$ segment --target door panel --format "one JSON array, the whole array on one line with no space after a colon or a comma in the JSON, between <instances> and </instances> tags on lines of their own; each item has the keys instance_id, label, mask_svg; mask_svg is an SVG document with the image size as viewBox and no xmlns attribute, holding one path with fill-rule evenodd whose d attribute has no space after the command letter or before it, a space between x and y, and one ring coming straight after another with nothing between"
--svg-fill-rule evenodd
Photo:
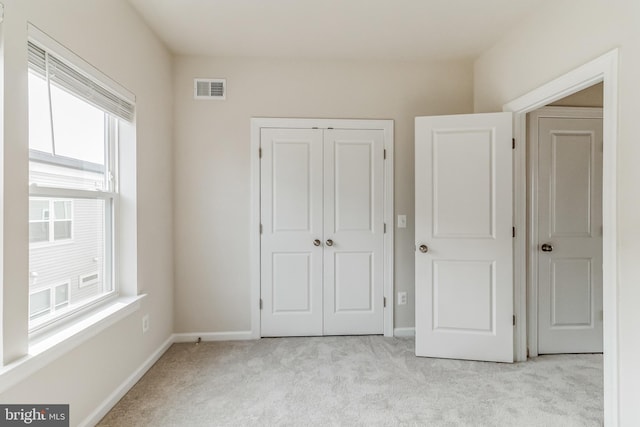
<instances>
[{"instance_id":1,"label":"door panel","mask_svg":"<svg viewBox=\"0 0 640 427\"><path fill-rule=\"evenodd\" d=\"M261 315L261 336L322 335L322 247L314 246L314 239L322 239L322 131L315 129L261 129L262 160L261 165L261 219L263 227L261 238L261 297L263 304Z\"/></svg>"},{"instance_id":2,"label":"door panel","mask_svg":"<svg viewBox=\"0 0 640 427\"><path fill-rule=\"evenodd\" d=\"M272 282L273 286L273 308L272 312L275 314L286 313L310 313L311 309L311 295L313 291L313 280L311 272L311 267L312 253L273 253L272 258L273 278Z\"/></svg>"},{"instance_id":3,"label":"door panel","mask_svg":"<svg viewBox=\"0 0 640 427\"><path fill-rule=\"evenodd\" d=\"M373 150L377 148L366 142L346 140L348 141L336 141L334 146L333 159L328 158L327 163L333 160L334 170L334 190L328 189L329 197L333 192L334 202L335 228L332 233L347 231L372 231L373 201L372 197L374 188L373 175Z\"/></svg>"},{"instance_id":4,"label":"door panel","mask_svg":"<svg viewBox=\"0 0 640 427\"><path fill-rule=\"evenodd\" d=\"M312 195L310 186L313 179L311 160L312 147L310 143L304 143L299 141L275 140L272 145L273 165L272 169L273 213L273 232L309 231L311 224Z\"/></svg>"},{"instance_id":5,"label":"door panel","mask_svg":"<svg viewBox=\"0 0 640 427\"><path fill-rule=\"evenodd\" d=\"M326 130L324 150L325 228L324 295L324 335L359 334L383 334L383 223L384 177L383 164L384 134L382 130ZM333 241L332 246L325 245L327 240Z\"/></svg>"},{"instance_id":6,"label":"door panel","mask_svg":"<svg viewBox=\"0 0 640 427\"><path fill-rule=\"evenodd\" d=\"M335 312L339 313L358 312L370 312L373 307L374 286L373 267L373 254L369 252L360 252L354 253L343 252L334 254L335 276L334 280Z\"/></svg>"},{"instance_id":7,"label":"door panel","mask_svg":"<svg viewBox=\"0 0 640 427\"><path fill-rule=\"evenodd\" d=\"M545 168L544 173L550 173L550 206L551 224L550 237L591 237L591 199L593 191L592 172L596 148L594 145L596 141L592 132L584 133L552 131L545 136L550 138L551 145L550 149L549 168ZM543 127L548 125L547 119L542 119Z\"/></svg>"},{"instance_id":8,"label":"door panel","mask_svg":"<svg viewBox=\"0 0 640 427\"><path fill-rule=\"evenodd\" d=\"M591 326L591 295L592 291L591 274L592 259L585 258L583 259L556 259L552 261L551 270L551 302L551 327L556 328L582 326Z\"/></svg>"},{"instance_id":9,"label":"door panel","mask_svg":"<svg viewBox=\"0 0 640 427\"><path fill-rule=\"evenodd\" d=\"M513 338L512 211L512 178L511 115L507 113L486 114L416 118L415 164L416 216L416 243L417 249L415 258L416 270L416 355L421 356L509 362L513 362Z\"/></svg>"},{"instance_id":10,"label":"door panel","mask_svg":"<svg viewBox=\"0 0 640 427\"><path fill-rule=\"evenodd\" d=\"M433 229L435 238L454 238L493 237L493 210L495 202L495 179L492 161L495 142L492 131L483 129L467 131L434 130L433 137ZM469 163L463 172L457 167L450 167L458 164L460 153L464 153L477 161ZM473 210L468 209L469 204L474 206Z\"/></svg>"},{"instance_id":11,"label":"door panel","mask_svg":"<svg viewBox=\"0 0 640 427\"><path fill-rule=\"evenodd\" d=\"M493 296L495 292L495 284L494 263L489 261L433 261L433 297L434 311L433 327L434 331L457 331L469 333L495 333L495 322L496 314L494 309Z\"/></svg>"},{"instance_id":12,"label":"door panel","mask_svg":"<svg viewBox=\"0 0 640 427\"><path fill-rule=\"evenodd\" d=\"M602 335L602 133L602 120L597 118L556 118L542 117L537 120L538 132L538 296L538 354L561 353L601 352L603 348ZM550 244L551 252L543 252L541 244Z\"/></svg>"}]
</instances>

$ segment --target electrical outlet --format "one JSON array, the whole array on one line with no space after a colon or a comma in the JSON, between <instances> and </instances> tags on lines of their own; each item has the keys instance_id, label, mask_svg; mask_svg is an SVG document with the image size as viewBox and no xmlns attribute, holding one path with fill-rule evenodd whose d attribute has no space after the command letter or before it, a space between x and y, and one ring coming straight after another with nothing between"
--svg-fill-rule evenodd
<instances>
[{"instance_id":1,"label":"electrical outlet","mask_svg":"<svg viewBox=\"0 0 640 427\"><path fill-rule=\"evenodd\" d=\"M142 332L145 333L149 330L149 315L147 314L142 317Z\"/></svg>"},{"instance_id":2,"label":"electrical outlet","mask_svg":"<svg viewBox=\"0 0 640 427\"><path fill-rule=\"evenodd\" d=\"M407 303L407 292L398 292L398 305L406 305Z\"/></svg>"}]
</instances>

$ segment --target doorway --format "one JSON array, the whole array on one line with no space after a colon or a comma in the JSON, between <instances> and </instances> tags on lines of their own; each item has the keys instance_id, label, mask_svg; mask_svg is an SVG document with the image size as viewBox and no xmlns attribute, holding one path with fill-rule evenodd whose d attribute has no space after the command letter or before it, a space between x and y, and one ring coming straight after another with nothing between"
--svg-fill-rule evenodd
<instances>
[{"instance_id":1,"label":"doorway","mask_svg":"<svg viewBox=\"0 0 640 427\"><path fill-rule=\"evenodd\" d=\"M618 49L615 49L506 104L503 109L514 113L514 133L516 147L526 147L526 114L598 83L603 82L603 189L602 198L603 233L602 237L603 255L603 309L604 419L606 425L618 425L618 330L617 239L617 198L616 193L617 183L616 176L617 138ZM516 361L525 361L527 357L527 258L528 250L526 232L516 232L514 244L514 311L518 320L514 333L515 342L514 349ZM514 222L518 231L526 230L527 211L526 198L526 150L517 148L514 152Z\"/></svg>"}]
</instances>

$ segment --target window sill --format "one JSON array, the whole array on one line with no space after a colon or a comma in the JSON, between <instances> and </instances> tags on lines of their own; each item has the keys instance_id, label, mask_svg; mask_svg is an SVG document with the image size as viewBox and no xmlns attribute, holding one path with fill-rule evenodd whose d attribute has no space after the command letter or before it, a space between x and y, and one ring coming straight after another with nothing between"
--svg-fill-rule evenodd
<instances>
[{"instance_id":1,"label":"window sill","mask_svg":"<svg viewBox=\"0 0 640 427\"><path fill-rule=\"evenodd\" d=\"M4 392L37 371L112 325L140 309L140 302L147 294L131 297L121 297L109 304L97 310L87 317L51 334L29 346L29 353L23 357L5 366L0 369L0 393Z\"/></svg>"}]
</instances>

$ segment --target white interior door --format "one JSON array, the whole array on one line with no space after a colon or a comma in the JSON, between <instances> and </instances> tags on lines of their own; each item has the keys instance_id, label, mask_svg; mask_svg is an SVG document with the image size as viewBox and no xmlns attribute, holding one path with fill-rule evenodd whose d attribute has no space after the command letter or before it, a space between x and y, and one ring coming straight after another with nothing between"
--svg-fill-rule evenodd
<instances>
[{"instance_id":1,"label":"white interior door","mask_svg":"<svg viewBox=\"0 0 640 427\"><path fill-rule=\"evenodd\" d=\"M481 114L416 118L415 162L416 246L415 264L416 308L416 356L507 362L513 362L512 167L512 113Z\"/></svg>"},{"instance_id":2,"label":"white interior door","mask_svg":"<svg viewBox=\"0 0 640 427\"><path fill-rule=\"evenodd\" d=\"M383 316L384 256L384 130L328 129L283 129L261 129L261 302L261 336L290 336L380 334L384 332Z\"/></svg>"},{"instance_id":3,"label":"white interior door","mask_svg":"<svg viewBox=\"0 0 640 427\"><path fill-rule=\"evenodd\" d=\"M261 129L262 160L261 165L261 223L263 228L261 238L261 332L262 336L303 336L323 335L322 311L323 219L322 144L322 129Z\"/></svg>"},{"instance_id":4,"label":"white interior door","mask_svg":"<svg viewBox=\"0 0 640 427\"><path fill-rule=\"evenodd\" d=\"M324 132L324 189L325 193L324 226L324 335L359 334L383 334L383 244L384 173L383 166L384 132L380 130L329 130Z\"/></svg>"},{"instance_id":5,"label":"white interior door","mask_svg":"<svg viewBox=\"0 0 640 427\"><path fill-rule=\"evenodd\" d=\"M560 353L603 352L602 279L602 118L563 118L541 117L538 121L538 293L538 354Z\"/></svg>"}]
</instances>

